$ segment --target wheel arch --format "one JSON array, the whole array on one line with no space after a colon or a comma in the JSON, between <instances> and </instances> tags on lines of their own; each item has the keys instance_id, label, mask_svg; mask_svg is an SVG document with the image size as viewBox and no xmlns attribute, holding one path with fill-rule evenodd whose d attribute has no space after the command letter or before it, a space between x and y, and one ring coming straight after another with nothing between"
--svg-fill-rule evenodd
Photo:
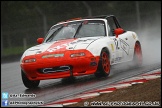
<instances>
[{"instance_id":1,"label":"wheel arch","mask_svg":"<svg viewBox=\"0 0 162 108\"><path fill-rule=\"evenodd\" d=\"M101 52L104 48L107 52L109 56L110 59L110 52L108 48L107 47L103 47L100 52L101 54Z\"/></svg>"},{"instance_id":2,"label":"wheel arch","mask_svg":"<svg viewBox=\"0 0 162 108\"><path fill-rule=\"evenodd\" d=\"M134 50L135 50L135 46L137 42L140 46L141 48L141 52L142 50L141 44L139 40L137 40L134 45ZM135 51L134 51L134 52L135 52Z\"/></svg>"},{"instance_id":3,"label":"wheel arch","mask_svg":"<svg viewBox=\"0 0 162 108\"><path fill-rule=\"evenodd\" d=\"M91 52L94 56L100 56L102 49L106 49L109 55L110 60L112 58L112 54L113 54L115 50L115 46L113 42L115 41L111 40L105 40L108 38L104 38L102 39L101 39L97 41L90 44L86 49Z\"/></svg>"},{"instance_id":4,"label":"wheel arch","mask_svg":"<svg viewBox=\"0 0 162 108\"><path fill-rule=\"evenodd\" d=\"M137 42L140 46L141 48L141 44L138 39L135 43L136 44ZM135 45L134 46L135 48Z\"/></svg>"},{"instance_id":5,"label":"wheel arch","mask_svg":"<svg viewBox=\"0 0 162 108\"><path fill-rule=\"evenodd\" d=\"M97 71L94 73L96 77L105 77L109 76L110 72L110 68L111 66L110 61L109 57L110 59L110 52L108 48L107 47L103 47L102 49L101 47L100 56L100 61L99 59L98 64ZM106 56L105 54L106 52Z\"/></svg>"},{"instance_id":6,"label":"wheel arch","mask_svg":"<svg viewBox=\"0 0 162 108\"><path fill-rule=\"evenodd\" d=\"M135 42L134 49L133 62L134 65L138 67L142 65L142 49L141 44L138 40ZM139 46L140 48L141 49L138 48ZM137 53L135 52L137 51ZM136 45L137 43L137 46ZM137 47L137 50L136 49Z\"/></svg>"}]
</instances>

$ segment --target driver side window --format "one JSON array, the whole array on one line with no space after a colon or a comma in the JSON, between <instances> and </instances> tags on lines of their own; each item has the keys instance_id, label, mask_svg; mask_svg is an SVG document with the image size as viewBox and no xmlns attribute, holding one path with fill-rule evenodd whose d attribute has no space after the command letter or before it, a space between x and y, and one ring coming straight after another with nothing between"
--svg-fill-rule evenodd
<instances>
[{"instance_id":1,"label":"driver side window","mask_svg":"<svg viewBox=\"0 0 162 108\"><path fill-rule=\"evenodd\" d=\"M109 36L115 36L114 31L116 28L116 26L113 19L112 18L108 18L107 20L108 24L108 28L110 28L109 32Z\"/></svg>"}]
</instances>

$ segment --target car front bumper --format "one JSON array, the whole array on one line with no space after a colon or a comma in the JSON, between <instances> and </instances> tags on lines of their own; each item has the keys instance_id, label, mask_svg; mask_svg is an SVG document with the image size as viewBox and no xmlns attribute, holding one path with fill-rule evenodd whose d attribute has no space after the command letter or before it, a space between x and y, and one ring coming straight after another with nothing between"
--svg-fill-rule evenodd
<instances>
[{"instance_id":1,"label":"car front bumper","mask_svg":"<svg viewBox=\"0 0 162 108\"><path fill-rule=\"evenodd\" d=\"M67 52L65 55L65 57L59 58L40 58L43 56L37 56L37 58L36 62L28 63L21 63L21 68L25 73L30 80L43 80L48 79L63 78L72 76L76 76L92 74L95 72L96 72L98 64L99 58L99 56L94 56L87 50L83 52L85 52L85 56L79 57L77 57L71 58L70 55L72 52ZM33 56L28 56L28 58L32 57Z\"/></svg>"}]
</instances>

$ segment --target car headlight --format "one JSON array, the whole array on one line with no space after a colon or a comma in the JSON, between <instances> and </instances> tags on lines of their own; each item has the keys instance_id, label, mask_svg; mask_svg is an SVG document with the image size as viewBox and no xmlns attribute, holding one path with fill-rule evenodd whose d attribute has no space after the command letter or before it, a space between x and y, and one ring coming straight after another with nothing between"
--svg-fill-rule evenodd
<instances>
[{"instance_id":1,"label":"car headlight","mask_svg":"<svg viewBox=\"0 0 162 108\"><path fill-rule=\"evenodd\" d=\"M82 53L75 53L70 55L70 57L74 58L72 57L78 57L85 56L85 53L81 52Z\"/></svg>"},{"instance_id":2,"label":"car headlight","mask_svg":"<svg viewBox=\"0 0 162 108\"><path fill-rule=\"evenodd\" d=\"M63 54L49 54L42 56L42 58L46 58L59 57L63 57L65 55Z\"/></svg>"},{"instance_id":3,"label":"car headlight","mask_svg":"<svg viewBox=\"0 0 162 108\"><path fill-rule=\"evenodd\" d=\"M27 63L36 62L36 59L34 58L30 59L28 59L24 60L24 63Z\"/></svg>"}]
</instances>

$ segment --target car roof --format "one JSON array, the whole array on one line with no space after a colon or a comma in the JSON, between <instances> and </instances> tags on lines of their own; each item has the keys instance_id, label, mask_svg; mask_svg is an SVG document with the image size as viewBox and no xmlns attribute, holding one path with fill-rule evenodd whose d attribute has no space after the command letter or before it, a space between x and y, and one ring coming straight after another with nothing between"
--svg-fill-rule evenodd
<instances>
[{"instance_id":1,"label":"car roof","mask_svg":"<svg viewBox=\"0 0 162 108\"><path fill-rule=\"evenodd\" d=\"M97 15L99 16L95 16L83 17L83 19L89 19L100 18L105 19L109 17L116 17L113 15Z\"/></svg>"},{"instance_id":2,"label":"car roof","mask_svg":"<svg viewBox=\"0 0 162 108\"><path fill-rule=\"evenodd\" d=\"M57 25L66 23L71 22L77 21L86 20L86 19L89 20L96 20L94 19L101 20L105 20L110 17L114 17L112 18L115 19L117 23L117 26L120 27L121 27L116 19L117 18L113 15L97 15L99 16L94 16L82 17L74 18L63 21L59 22L51 27L50 29L54 27L54 26L58 26Z\"/></svg>"},{"instance_id":3,"label":"car roof","mask_svg":"<svg viewBox=\"0 0 162 108\"><path fill-rule=\"evenodd\" d=\"M100 15L98 16L93 16L83 17L73 18L63 21L57 23L57 24L60 23L71 21L78 20L91 19L105 19L109 17L116 17L113 15Z\"/></svg>"}]
</instances>

